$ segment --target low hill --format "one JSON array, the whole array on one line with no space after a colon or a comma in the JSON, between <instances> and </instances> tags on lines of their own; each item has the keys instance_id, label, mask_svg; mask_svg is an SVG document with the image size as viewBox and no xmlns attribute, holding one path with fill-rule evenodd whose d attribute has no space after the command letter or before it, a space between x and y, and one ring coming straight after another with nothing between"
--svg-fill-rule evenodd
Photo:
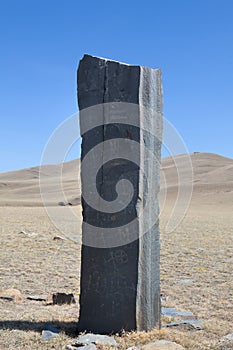
<instances>
[{"instance_id":1,"label":"low hill","mask_svg":"<svg viewBox=\"0 0 233 350\"><path fill-rule=\"evenodd\" d=\"M162 159L161 170L161 196L166 195L166 201L171 202L175 200L179 188L184 189L192 184L193 188L192 200L197 204L202 203L210 204L213 202L225 203L233 208L233 159L226 158L215 154L195 152L189 155L182 155ZM79 159L62 164L30 168L11 172L0 173L0 206L43 206L40 192L40 184L44 196L46 200L47 205L76 205L80 203L80 160ZM193 174L189 171L193 171Z\"/></svg>"}]
</instances>

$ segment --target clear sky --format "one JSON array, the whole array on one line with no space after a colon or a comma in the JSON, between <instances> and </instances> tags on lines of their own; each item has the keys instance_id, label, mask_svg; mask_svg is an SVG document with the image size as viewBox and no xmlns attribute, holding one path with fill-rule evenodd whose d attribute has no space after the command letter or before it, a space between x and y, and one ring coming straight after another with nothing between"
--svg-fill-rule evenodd
<instances>
[{"instance_id":1,"label":"clear sky","mask_svg":"<svg viewBox=\"0 0 233 350\"><path fill-rule=\"evenodd\" d=\"M196 151L216 153L233 158L232 136L233 128L233 0L171 0L117 1L41 0L0 0L0 116L1 120L0 139L0 172L39 165L43 148L54 129L64 120L77 111L76 86L76 72L79 59L86 53L138 65L161 68L163 72L164 116L172 122L182 136L190 153Z\"/></svg>"}]
</instances>

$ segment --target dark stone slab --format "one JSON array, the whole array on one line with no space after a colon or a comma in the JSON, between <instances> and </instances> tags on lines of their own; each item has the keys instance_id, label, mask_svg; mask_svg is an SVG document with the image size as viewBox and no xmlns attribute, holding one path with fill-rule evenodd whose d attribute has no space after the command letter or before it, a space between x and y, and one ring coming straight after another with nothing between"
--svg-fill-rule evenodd
<instances>
[{"instance_id":1,"label":"dark stone slab","mask_svg":"<svg viewBox=\"0 0 233 350\"><path fill-rule=\"evenodd\" d=\"M153 156L159 161L161 147L162 120L161 113L162 105L160 71L138 66L131 66L117 62L85 55L80 62L78 72L78 100L80 112L80 122L82 138L81 171L83 220L82 239L81 284L79 330L100 333L118 332L122 330L149 330L160 324L159 250L158 207L159 175L159 162L155 164ZM110 203L117 199L117 183L123 180L130 181L133 192L127 207L114 212L101 211L101 206L94 208L87 200L87 195L92 191L91 185L88 181L88 172L94 171L94 167L97 157L93 156L88 168L84 166L85 157L98 147L103 163L95 175L95 185L99 195L103 200ZM133 160L115 157L115 153L117 146L113 143L117 140L129 140L133 146L126 147L126 152ZM115 244L116 236L113 237L114 245L104 232L111 232L119 227L119 245ZM96 234L91 244L89 238L89 228L96 229ZM144 146L152 152L148 155L142 148L135 149L135 144ZM100 113L101 123L94 123L95 113ZM86 128L85 123L93 117L93 126ZM120 101L124 106L121 116L121 107L117 108ZM143 209L146 204L149 209L141 215ZM134 103L133 120L130 110ZM149 227L143 235L145 224ZM114 120L115 115L119 117L119 121ZM110 160L107 155L113 152ZM131 222L135 223L132 230ZM95 110L95 105L101 105ZM157 113L155 117L153 110Z\"/></svg>"},{"instance_id":2,"label":"dark stone slab","mask_svg":"<svg viewBox=\"0 0 233 350\"><path fill-rule=\"evenodd\" d=\"M66 304L75 304L76 302L73 294L71 293L69 294L63 293L57 292L59 293L54 293L52 296L53 304L61 305Z\"/></svg>"}]
</instances>

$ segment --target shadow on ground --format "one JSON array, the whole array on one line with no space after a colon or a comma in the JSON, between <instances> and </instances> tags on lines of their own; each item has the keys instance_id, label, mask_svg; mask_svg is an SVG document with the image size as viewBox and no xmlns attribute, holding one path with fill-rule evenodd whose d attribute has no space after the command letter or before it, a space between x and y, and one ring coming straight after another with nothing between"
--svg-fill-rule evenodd
<instances>
[{"instance_id":1,"label":"shadow on ground","mask_svg":"<svg viewBox=\"0 0 233 350\"><path fill-rule=\"evenodd\" d=\"M42 332L48 325L48 324L58 329L63 332L67 335L71 337L73 337L77 336L78 332L78 322L62 322L58 321L44 322L23 321L17 320L7 320L5 321L0 321L0 330L18 330L27 331Z\"/></svg>"}]
</instances>

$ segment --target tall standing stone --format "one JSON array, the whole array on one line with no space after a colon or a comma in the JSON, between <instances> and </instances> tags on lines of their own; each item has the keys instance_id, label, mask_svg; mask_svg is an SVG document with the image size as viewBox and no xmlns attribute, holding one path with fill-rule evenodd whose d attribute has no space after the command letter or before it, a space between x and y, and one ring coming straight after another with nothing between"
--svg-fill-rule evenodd
<instances>
[{"instance_id":1,"label":"tall standing stone","mask_svg":"<svg viewBox=\"0 0 233 350\"><path fill-rule=\"evenodd\" d=\"M133 66L92 56L85 55L80 62L78 70L78 100L80 112L80 121L82 140L82 159L81 172L83 217L82 240L80 313L79 322L79 330L103 333L118 332L122 330L149 330L160 325L159 229L158 224L158 203L159 177L162 125L162 105L161 74L159 69L153 69L137 66ZM100 208L93 208L85 198L90 188L88 181L88 176L94 166L95 159L101 156L104 162L96 175L96 187L101 198L110 203L117 198L116 185L119 180L126 179L130 181L133 187L132 199L125 209L120 209L116 213L106 212ZM90 227L96 227L96 235L105 241L101 233L101 228L106 230L122 226L121 235L133 235L134 239L128 240L124 243L103 246L87 243ZM136 155L136 162L118 157L114 159L116 145L112 143L115 139L126 140L139 145L139 151ZM132 114L127 122L127 111L120 116L118 110L118 121L111 121L111 112L118 102L136 106L135 121L132 122ZM101 104L102 124L98 125L93 122L93 126L87 129L84 125L87 118L91 120L94 109L88 114L85 109ZM100 154L93 158L88 167L83 165L84 159L95 147ZM134 220L136 224L132 233L127 225ZM107 155L112 149L113 156L110 161ZM149 153L145 153L145 147L149 149ZM159 161L154 162L153 156ZM146 204L147 210L142 211ZM144 234L145 225L148 228ZM124 119L123 124L119 121Z\"/></svg>"}]
</instances>

